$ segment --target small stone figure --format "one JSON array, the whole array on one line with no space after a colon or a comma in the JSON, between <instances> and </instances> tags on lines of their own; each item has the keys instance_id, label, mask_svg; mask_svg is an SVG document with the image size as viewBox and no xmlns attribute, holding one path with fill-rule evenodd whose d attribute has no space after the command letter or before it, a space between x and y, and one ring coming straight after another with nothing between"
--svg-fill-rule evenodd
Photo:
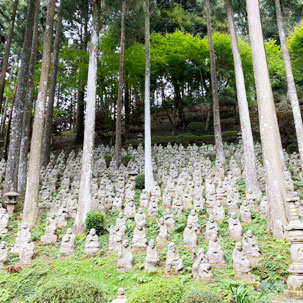
<instances>
[{"instance_id":1,"label":"small stone figure","mask_svg":"<svg viewBox=\"0 0 303 303\"><path fill-rule=\"evenodd\" d=\"M264 196L260 203L260 207L258 208L260 208L260 212L262 215L266 215L267 213L267 205L268 201L267 200L267 196Z\"/></svg>"},{"instance_id":2,"label":"small stone figure","mask_svg":"<svg viewBox=\"0 0 303 303\"><path fill-rule=\"evenodd\" d=\"M158 254L156 247L155 241L151 239L147 248L147 254L144 263L144 268L145 270L149 270L157 267L159 263L160 260Z\"/></svg>"},{"instance_id":3,"label":"small stone figure","mask_svg":"<svg viewBox=\"0 0 303 303\"><path fill-rule=\"evenodd\" d=\"M138 212L135 216L135 223L136 225L143 224L141 225L146 226L146 215L144 213L142 208L140 208L139 207Z\"/></svg>"},{"instance_id":4,"label":"small stone figure","mask_svg":"<svg viewBox=\"0 0 303 303\"><path fill-rule=\"evenodd\" d=\"M250 274L251 269L249 257L247 255L244 251L242 247L242 243L241 242L237 242L234 250L232 255L233 265L234 270L236 274L236 278L241 280L250 281L254 280L254 276Z\"/></svg>"},{"instance_id":5,"label":"small stone figure","mask_svg":"<svg viewBox=\"0 0 303 303\"><path fill-rule=\"evenodd\" d=\"M7 229L9 221L9 215L6 210L7 209L3 208L1 202L0 205L0 235L5 235L7 233L8 229Z\"/></svg>"},{"instance_id":6,"label":"small stone figure","mask_svg":"<svg viewBox=\"0 0 303 303\"><path fill-rule=\"evenodd\" d=\"M158 247L164 247L166 246L168 241L170 241L170 236L168 232L168 229L163 218L160 218L159 225L158 224L159 229L159 233L156 239Z\"/></svg>"},{"instance_id":7,"label":"small stone figure","mask_svg":"<svg viewBox=\"0 0 303 303\"><path fill-rule=\"evenodd\" d=\"M188 224L192 224L195 229L196 229L198 233L199 232L201 231L201 227L199 223L199 219L198 215L197 215L195 210L193 209L188 217L187 225Z\"/></svg>"},{"instance_id":8,"label":"small stone figure","mask_svg":"<svg viewBox=\"0 0 303 303\"><path fill-rule=\"evenodd\" d=\"M119 226L120 230L121 231L124 236L127 229L126 224L126 218L124 216L123 212L120 212L117 219L116 220L116 226Z\"/></svg>"},{"instance_id":9,"label":"small stone figure","mask_svg":"<svg viewBox=\"0 0 303 303\"><path fill-rule=\"evenodd\" d=\"M233 212L228 222L229 226L229 235L230 239L235 240L241 240L242 236L242 234L243 230L239 220L236 213Z\"/></svg>"},{"instance_id":10,"label":"small stone figure","mask_svg":"<svg viewBox=\"0 0 303 303\"><path fill-rule=\"evenodd\" d=\"M146 248L147 246L146 232L145 229L144 225L141 223L139 223L139 225L135 227L135 228L132 241L133 247L140 248Z\"/></svg>"},{"instance_id":11,"label":"small stone figure","mask_svg":"<svg viewBox=\"0 0 303 303\"><path fill-rule=\"evenodd\" d=\"M118 270L124 271L129 270L131 270L133 267L133 257L131 248L128 240L124 240L121 246L120 247L118 254Z\"/></svg>"},{"instance_id":12,"label":"small stone figure","mask_svg":"<svg viewBox=\"0 0 303 303\"><path fill-rule=\"evenodd\" d=\"M112 251L118 251L122 243L123 235L122 231L121 230L119 225L115 225L114 227L113 224L110 228L109 243L109 250Z\"/></svg>"},{"instance_id":13,"label":"small stone figure","mask_svg":"<svg viewBox=\"0 0 303 303\"><path fill-rule=\"evenodd\" d=\"M129 201L131 202L126 203L124 211L124 214L126 218L133 218L135 216L136 212L136 207L134 202L133 201Z\"/></svg>"},{"instance_id":14,"label":"small stone figure","mask_svg":"<svg viewBox=\"0 0 303 303\"><path fill-rule=\"evenodd\" d=\"M0 244L0 268L2 268L7 261L8 259L8 250L7 243L4 241L3 240Z\"/></svg>"},{"instance_id":15,"label":"small stone figure","mask_svg":"<svg viewBox=\"0 0 303 303\"><path fill-rule=\"evenodd\" d=\"M205 282L209 283L213 283L213 275L211 271L211 266L208 259L205 255L205 252L203 248L200 248L197 253L194 253L193 258L194 263L193 264L192 268L193 278L196 280Z\"/></svg>"},{"instance_id":16,"label":"small stone figure","mask_svg":"<svg viewBox=\"0 0 303 303\"><path fill-rule=\"evenodd\" d=\"M183 271L184 267L182 260L176 248L176 246L172 241L170 244L169 242L168 249L166 259L165 271L166 273L170 273L173 269L176 275L177 274Z\"/></svg>"},{"instance_id":17,"label":"small stone figure","mask_svg":"<svg viewBox=\"0 0 303 303\"><path fill-rule=\"evenodd\" d=\"M28 238L24 241L22 241L19 254L20 265L21 267L29 265L33 264L32 263L32 258L34 254L34 244L31 239L32 238Z\"/></svg>"},{"instance_id":18,"label":"small stone figure","mask_svg":"<svg viewBox=\"0 0 303 303\"><path fill-rule=\"evenodd\" d=\"M20 249L23 241L26 241L29 237L31 240L31 233L28 224L24 223L20 223L17 234L16 240L14 245L11 249L11 252L14 254L18 254L20 253Z\"/></svg>"},{"instance_id":19,"label":"small stone figure","mask_svg":"<svg viewBox=\"0 0 303 303\"><path fill-rule=\"evenodd\" d=\"M184 231L183 235L184 245L190 248L195 248L197 245L198 240L197 237L197 233L196 235L197 230L195 226L194 227L192 223L188 223Z\"/></svg>"},{"instance_id":20,"label":"small stone figure","mask_svg":"<svg viewBox=\"0 0 303 303\"><path fill-rule=\"evenodd\" d=\"M68 228L65 235L64 235L62 239L60 248L60 252L64 254L69 254L74 252L75 246L75 236L73 233L71 228Z\"/></svg>"},{"instance_id":21,"label":"small stone figure","mask_svg":"<svg viewBox=\"0 0 303 303\"><path fill-rule=\"evenodd\" d=\"M168 229L174 229L175 226L175 222L173 214L172 214L170 209L166 209L165 211L164 220L166 225Z\"/></svg>"},{"instance_id":22,"label":"small stone figure","mask_svg":"<svg viewBox=\"0 0 303 303\"><path fill-rule=\"evenodd\" d=\"M248 256L249 257L251 266L254 266L259 264L263 262L263 258L261 256L261 252L258 246L255 238L251 230L249 230L244 234L243 241L243 249Z\"/></svg>"},{"instance_id":23,"label":"small stone figure","mask_svg":"<svg viewBox=\"0 0 303 303\"><path fill-rule=\"evenodd\" d=\"M119 288L118 291L118 297L110 303L126 303L127 301L127 297L125 296L125 292L123 288Z\"/></svg>"},{"instance_id":24,"label":"small stone figure","mask_svg":"<svg viewBox=\"0 0 303 303\"><path fill-rule=\"evenodd\" d=\"M41 242L45 244L47 244L56 243L57 239L57 235L55 234L57 227L57 219L55 215L56 214L51 214L46 220L46 226L45 233L41 238Z\"/></svg>"},{"instance_id":25,"label":"small stone figure","mask_svg":"<svg viewBox=\"0 0 303 303\"><path fill-rule=\"evenodd\" d=\"M84 251L86 254L94 254L98 253L98 252L100 248L99 239L97 233L96 235L96 230L93 228L92 228L86 238L85 244Z\"/></svg>"},{"instance_id":26,"label":"small stone figure","mask_svg":"<svg viewBox=\"0 0 303 303\"><path fill-rule=\"evenodd\" d=\"M226 267L225 257L220 243L216 235L212 235L208 245L208 250L206 255L209 260L209 261L213 268L218 269Z\"/></svg>"},{"instance_id":27,"label":"small stone figure","mask_svg":"<svg viewBox=\"0 0 303 303\"><path fill-rule=\"evenodd\" d=\"M217 236L218 234L218 227L216 222L215 221L214 216L211 215L208 220L206 226L206 234L205 236L207 241L209 241L213 235Z\"/></svg>"},{"instance_id":28,"label":"small stone figure","mask_svg":"<svg viewBox=\"0 0 303 303\"><path fill-rule=\"evenodd\" d=\"M251 213L248 202L245 200L242 204L240 208L240 214L242 222L244 222L246 224L251 224L252 220Z\"/></svg>"},{"instance_id":29,"label":"small stone figure","mask_svg":"<svg viewBox=\"0 0 303 303\"><path fill-rule=\"evenodd\" d=\"M221 202L219 200L214 207L213 212L214 217L216 221L220 221L224 220L225 216L225 213L224 208Z\"/></svg>"},{"instance_id":30,"label":"small stone figure","mask_svg":"<svg viewBox=\"0 0 303 303\"><path fill-rule=\"evenodd\" d=\"M65 227L67 224L67 216L68 212L66 203L64 200L62 204L59 208L57 216L57 226L58 228Z\"/></svg>"}]
</instances>

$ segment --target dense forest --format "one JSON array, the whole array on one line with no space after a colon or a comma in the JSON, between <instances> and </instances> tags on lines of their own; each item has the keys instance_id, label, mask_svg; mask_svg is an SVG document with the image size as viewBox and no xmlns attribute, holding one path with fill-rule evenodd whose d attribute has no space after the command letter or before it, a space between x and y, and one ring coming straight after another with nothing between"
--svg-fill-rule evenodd
<instances>
[{"instance_id":1,"label":"dense forest","mask_svg":"<svg viewBox=\"0 0 303 303\"><path fill-rule=\"evenodd\" d=\"M303 125L301 116L303 93L303 0L177 0L0 0L0 213L0 302L62 302L198 303L303 302Z\"/></svg>"}]
</instances>

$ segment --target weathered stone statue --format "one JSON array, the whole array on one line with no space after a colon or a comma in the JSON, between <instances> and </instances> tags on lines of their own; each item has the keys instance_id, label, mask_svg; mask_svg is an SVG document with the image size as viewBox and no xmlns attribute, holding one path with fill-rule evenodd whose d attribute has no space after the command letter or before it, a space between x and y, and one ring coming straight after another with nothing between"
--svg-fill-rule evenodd
<instances>
[{"instance_id":1,"label":"weathered stone statue","mask_svg":"<svg viewBox=\"0 0 303 303\"><path fill-rule=\"evenodd\" d=\"M197 230L195 226L191 223L188 223L184 231L183 235L184 245L190 248L195 248L197 245L198 240L197 235Z\"/></svg>"},{"instance_id":2,"label":"weathered stone statue","mask_svg":"<svg viewBox=\"0 0 303 303\"><path fill-rule=\"evenodd\" d=\"M257 265L263 262L263 258L261 256L261 252L258 246L255 238L251 230L249 230L244 234L243 239L243 249L248 256L250 260L250 264L253 266Z\"/></svg>"},{"instance_id":3,"label":"weathered stone statue","mask_svg":"<svg viewBox=\"0 0 303 303\"><path fill-rule=\"evenodd\" d=\"M204 248L200 248L197 253L194 253L193 258L194 263L193 264L192 269L193 277L194 279L203 282L201 281L208 283L213 283L213 275L211 271L211 266L208 259L205 254Z\"/></svg>"},{"instance_id":4,"label":"weathered stone statue","mask_svg":"<svg viewBox=\"0 0 303 303\"><path fill-rule=\"evenodd\" d=\"M216 221L220 221L224 220L225 216L225 213L224 208L221 202L219 200L215 205L213 209L213 214Z\"/></svg>"},{"instance_id":5,"label":"weathered stone statue","mask_svg":"<svg viewBox=\"0 0 303 303\"><path fill-rule=\"evenodd\" d=\"M159 258L155 242L154 240L150 240L149 244L147 248L147 254L144 263L144 268L145 270L149 270L157 267L159 264L160 259Z\"/></svg>"},{"instance_id":6,"label":"weathered stone statue","mask_svg":"<svg viewBox=\"0 0 303 303\"><path fill-rule=\"evenodd\" d=\"M112 251L118 251L122 243L123 235L124 235L121 230L119 225L115 225L114 227L113 224L110 228L109 243L109 250Z\"/></svg>"},{"instance_id":7,"label":"weathered stone statue","mask_svg":"<svg viewBox=\"0 0 303 303\"><path fill-rule=\"evenodd\" d=\"M169 272L174 271L175 274L177 274L183 271L184 267L182 260L178 252L175 244L171 242L168 246L168 249L166 259L165 272L167 273L171 273Z\"/></svg>"},{"instance_id":8,"label":"weathered stone statue","mask_svg":"<svg viewBox=\"0 0 303 303\"><path fill-rule=\"evenodd\" d=\"M126 218L133 218L135 216L136 212L136 207L134 202L133 201L129 201L131 202L126 203L124 211L124 214Z\"/></svg>"},{"instance_id":9,"label":"weathered stone statue","mask_svg":"<svg viewBox=\"0 0 303 303\"><path fill-rule=\"evenodd\" d=\"M232 255L233 265L234 270L236 274L236 278L239 279L243 280L248 281L254 280L254 276L250 274L251 268L250 262L249 258L242 248L242 244L241 242L237 242L234 250Z\"/></svg>"},{"instance_id":10,"label":"weathered stone statue","mask_svg":"<svg viewBox=\"0 0 303 303\"><path fill-rule=\"evenodd\" d=\"M175 222L173 214L172 214L170 209L166 209L165 211L164 218L165 223L168 229L174 229L175 225Z\"/></svg>"},{"instance_id":11,"label":"weathered stone statue","mask_svg":"<svg viewBox=\"0 0 303 303\"><path fill-rule=\"evenodd\" d=\"M264 196L260 203L260 207L258 208L260 208L260 212L262 215L266 215L267 213L267 205L268 203L267 196Z\"/></svg>"},{"instance_id":12,"label":"weathered stone statue","mask_svg":"<svg viewBox=\"0 0 303 303\"><path fill-rule=\"evenodd\" d=\"M73 233L71 228L68 228L65 235L63 237L61 242L60 251L61 253L68 254L73 253L75 248L75 236Z\"/></svg>"},{"instance_id":13,"label":"weathered stone statue","mask_svg":"<svg viewBox=\"0 0 303 303\"><path fill-rule=\"evenodd\" d=\"M34 254L34 244L31 239L32 238L27 238L26 240L22 241L20 248L19 256L20 264L21 267L25 266L33 264L32 263L32 258Z\"/></svg>"},{"instance_id":14,"label":"weathered stone statue","mask_svg":"<svg viewBox=\"0 0 303 303\"><path fill-rule=\"evenodd\" d=\"M144 225L142 223L138 223L140 224L135 227L135 228L132 241L132 246L138 248L146 248L147 246L146 232L145 229Z\"/></svg>"},{"instance_id":15,"label":"weathered stone statue","mask_svg":"<svg viewBox=\"0 0 303 303\"><path fill-rule=\"evenodd\" d=\"M187 224L192 224L194 228L195 228L197 232L200 232L201 231L201 227L199 223L199 218L194 209L192 209L190 215L189 214Z\"/></svg>"},{"instance_id":16,"label":"weathered stone statue","mask_svg":"<svg viewBox=\"0 0 303 303\"><path fill-rule=\"evenodd\" d=\"M41 242L45 244L47 244L56 243L57 239L57 235L55 234L57 227L57 219L55 214L51 214L51 215L47 217L46 222L46 226L45 233L41 238Z\"/></svg>"},{"instance_id":17,"label":"weathered stone statue","mask_svg":"<svg viewBox=\"0 0 303 303\"><path fill-rule=\"evenodd\" d=\"M164 247L166 246L168 241L170 241L170 235L169 235L167 226L163 218L160 218L159 224L158 225L159 229L159 233L156 239L158 247Z\"/></svg>"},{"instance_id":18,"label":"weathered stone statue","mask_svg":"<svg viewBox=\"0 0 303 303\"><path fill-rule=\"evenodd\" d=\"M7 229L9 221L9 214L8 214L6 209L2 207L2 205L0 202L0 235L5 235L7 233L8 229Z\"/></svg>"},{"instance_id":19,"label":"weathered stone statue","mask_svg":"<svg viewBox=\"0 0 303 303\"><path fill-rule=\"evenodd\" d=\"M228 222L229 226L229 235L230 239L236 240L240 241L242 239L242 235L243 231L240 221L238 218L236 213L232 213L230 218Z\"/></svg>"},{"instance_id":20,"label":"weathered stone statue","mask_svg":"<svg viewBox=\"0 0 303 303\"><path fill-rule=\"evenodd\" d=\"M119 249L118 256L118 270L124 271L131 270L133 267L133 256L131 248L128 240L124 240L122 244Z\"/></svg>"},{"instance_id":21,"label":"weathered stone statue","mask_svg":"<svg viewBox=\"0 0 303 303\"><path fill-rule=\"evenodd\" d=\"M209 261L213 268L218 269L226 267L225 257L220 243L217 237L218 236L213 235L210 240L208 244L208 250L206 255L209 260Z\"/></svg>"},{"instance_id":22,"label":"weathered stone statue","mask_svg":"<svg viewBox=\"0 0 303 303\"><path fill-rule=\"evenodd\" d=\"M126 303L127 301L127 297L125 296L125 292L123 288L119 288L118 291L118 297L110 303Z\"/></svg>"},{"instance_id":23,"label":"weathered stone statue","mask_svg":"<svg viewBox=\"0 0 303 303\"><path fill-rule=\"evenodd\" d=\"M117 219L116 220L116 226L119 226L120 230L121 231L124 236L126 231L127 230L126 223L126 218L125 218L123 213L121 212L120 212Z\"/></svg>"},{"instance_id":24,"label":"weathered stone statue","mask_svg":"<svg viewBox=\"0 0 303 303\"><path fill-rule=\"evenodd\" d=\"M251 224L252 220L250 208L248 202L245 200L242 204L240 208L240 215L241 219L244 224Z\"/></svg>"},{"instance_id":25,"label":"weathered stone statue","mask_svg":"<svg viewBox=\"0 0 303 303\"><path fill-rule=\"evenodd\" d=\"M0 268L2 268L7 261L8 259L8 250L7 243L4 241L3 240L0 244Z\"/></svg>"},{"instance_id":26,"label":"weathered stone statue","mask_svg":"<svg viewBox=\"0 0 303 303\"><path fill-rule=\"evenodd\" d=\"M135 223L136 225L143 224L141 225L146 226L146 217L145 213L144 213L142 208L139 208L138 211L135 216Z\"/></svg>"},{"instance_id":27,"label":"weathered stone statue","mask_svg":"<svg viewBox=\"0 0 303 303\"><path fill-rule=\"evenodd\" d=\"M217 236L218 234L218 226L216 222L215 221L214 216L211 215L208 220L206 226L206 231L205 236L207 241L209 241L211 239L213 235Z\"/></svg>"},{"instance_id":28,"label":"weathered stone statue","mask_svg":"<svg viewBox=\"0 0 303 303\"><path fill-rule=\"evenodd\" d=\"M86 238L85 244L84 251L86 254L94 254L98 253L98 252L100 248L99 239L97 233L96 235L96 230L93 228L92 228Z\"/></svg>"},{"instance_id":29,"label":"weathered stone statue","mask_svg":"<svg viewBox=\"0 0 303 303\"><path fill-rule=\"evenodd\" d=\"M18 229L16 240L14 245L11 249L11 252L14 254L18 254L20 253L20 249L23 241L26 241L27 239L31 239L31 233L28 224L25 223L21 224L20 222Z\"/></svg>"}]
</instances>

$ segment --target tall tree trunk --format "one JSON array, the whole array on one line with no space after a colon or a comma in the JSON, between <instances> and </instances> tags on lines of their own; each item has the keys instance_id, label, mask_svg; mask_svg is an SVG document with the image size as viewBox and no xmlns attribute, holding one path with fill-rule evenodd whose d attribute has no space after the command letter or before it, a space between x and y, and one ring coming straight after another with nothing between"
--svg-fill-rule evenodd
<instances>
[{"instance_id":1,"label":"tall tree trunk","mask_svg":"<svg viewBox=\"0 0 303 303\"><path fill-rule=\"evenodd\" d=\"M185 131L186 126L186 122L184 113L183 104L180 88L179 84L178 83L177 79L173 78L172 77L172 81L174 89L176 101L176 103L178 111L179 119L181 120L182 126L182 130Z\"/></svg>"},{"instance_id":2,"label":"tall tree trunk","mask_svg":"<svg viewBox=\"0 0 303 303\"><path fill-rule=\"evenodd\" d=\"M232 6L232 0L226 0L226 8L228 20L233 54L235 73L236 81L237 97L238 101L243 144L245 165L245 179L246 189L252 191L257 198L261 197L262 193L259 187L256 171L256 163L255 158L253 137L251 127L248 105L246 93L245 83L239 46L238 44L236 31L234 22Z\"/></svg>"},{"instance_id":3,"label":"tall tree trunk","mask_svg":"<svg viewBox=\"0 0 303 303\"><path fill-rule=\"evenodd\" d=\"M53 56L52 69L50 83L49 95L46 114L44 131L42 147L42 167L46 167L49 162L50 158L51 146L52 128L53 112L54 103L56 90L57 75L59 58L60 44L60 38L62 27L62 8L64 0L61 0L60 5L60 9L58 15L57 25L56 30L56 35L54 45L54 52Z\"/></svg>"},{"instance_id":4,"label":"tall tree trunk","mask_svg":"<svg viewBox=\"0 0 303 303\"><path fill-rule=\"evenodd\" d=\"M17 9L19 2L19 0L15 0L12 5L11 23L5 47L4 55L2 63L1 75L0 86L0 108L2 107L4 90L6 77L6 73L8 68L8 63L11 45L12 40L14 31L15 21Z\"/></svg>"},{"instance_id":5,"label":"tall tree trunk","mask_svg":"<svg viewBox=\"0 0 303 303\"><path fill-rule=\"evenodd\" d=\"M34 119L30 153L29 164L25 198L23 211L22 222L27 224L32 227L36 222L38 214L38 200L39 186L41 163L42 141L43 132L45 117L45 110L48 86L48 79L51 59L52 39L53 27L55 12L56 0L49 0L47 10L46 24L43 43L43 53L41 67L40 81Z\"/></svg>"},{"instance_id":6,"label":"tall tree trunk","mask_svg":"<svg viewBox=\"0 0 303 303\"><path fill-rule=\"evenodd\" d=\"M78 145L82 144L83 143L84 131L84 107L85 109L84 103L85 93L84 89L85 85L82 86L80 83L81 89L80 87L78 91L77 104L76 123L76 133L75 144Z\"/></svg>"},{"instance_id":7,"label":"tall tree trunk","mask_svg":"<svg viewBox=\"0 0 303 303\"><path fill-rule=\"evenodd\" d=\"M216 151L216 159L220 161L221 163L225 163L225 158L223 146L221 128L219 103L218 94L217 79L216 72L215 57L212 36L212 31L211 22L210 9L209 0L206 0L205 3L206 7L207 25L208 42L209 46L210 61L211 83L212 88L213 108L214 133L215 137Z\"/></svg>"},{"instance_id":8,"label":"tall tree trunk","mask_svg":"<svg viewBox=\"0 0 303 303\"><path fill-rule=\"evenodd\" d=\"M128 78L128 74L126 74L125 81L125 141L128 139L129 131L130 112L130 98L131 96L129 90L130 90L129 85Z\"/></svg>"},{"instance_id":9,"label":"tall tree trunk","mask_svg":"<svg viewBox=\"0 0 303 303\"><path fill-rule=\"evenodd\" d=\"M249 30L251 45L254 73L256 85L261 138L263 154L263 162L265 170L267 195L268 199L268 223L276 237L282 238L283 234L280 228L281 224L286 225L288 220L287 216L286 193L282 170L277 131L276 115L274 105L274 101L269 74L266 57L262 30L260 13L258 0L246 0L248 17Z\"/></svg>"},{"instance_id":10,"label":"tall tree trunk","mask_svg":"<svg viewBox=\"0 0 303 303\"><path fill-rule=\"evenodd\" d=\"M74 232L77 234L83 233L85 227L84 227L86 215L91 210L91 182L92 176L93 154L94 143L95 125L96 90L97 82L97 65L98 51L99 29L100 0L94 0L93 17L93 24L90 47L89 64L87 87L87 102L85 120L85 127L84 138L81 173L79 197L77 213L74 225Z\"/></svg>"},{"instance_id":11,"label":"tall tree trunk","mask_svg":"<svg viewBox=\"0 0 303 303\"><path fill-rule=\"evenodd\" d=\"M21 62L21 65L18 76L18 82L15 103L11 125L10 140L6 172L4 188L4 193L11 191L17 191L18 172L20 151L22 127L22 123L24 107L28 82L29 67L30 63L33 33L35 14L35 10L38 0L29 0L27 19L27 24L24 39Z\"/></svg>"},{"instance_id":12,"label":"tall tree trunk","mask_svg":"<svg viewBox=\"0 0 303 303\"><path fill-rule=\"evenodd\" d=\"M32 46L30 63L28 85L26 99L24 110L23 118L22 137L21 141L20 154L18 176L18 192L23 194L25 190L26 184L26 180L28 157L29 140L31 125L31 114L33 94L35 69L36 65L36 60L38 48L38 32L39 20L40 4L39 0L36 6L35 19Z\"/></svg>"},{"instance_id":13,"label":"tall tree trunk","mask_svg":"<svg viewBox=\"0 0 303 303\"><path fill-rule=\"evenodd\" d=\"M125 0L122 2L121 25L121 30L120 51L120 55L119 78L118 88L117 109L116 126L115 149L115 159L117 167L119 167L121 163L121 155L122 141L121 136L122 138L121 131L121 117L122 105L123 83L124 61L125 39L125 24L126 6L126 2Z\"/></svg>"},{"instance_id":14,"label":"tall tree trunk","mask_svg":"<svg viewBox=\"0 0 303 303\"><path fill-rule=\"evenodd\" d=\"M288 87L288 96L290 100L292 108L294 119L297 138L298 148L300 157L301 169L303 173L303 127L301 113L295 83L291 63L289 52L287 44L286 36L283 24L282 12L280 2L280 0L275 0L276 14L277 21L279 32L280 41L283 54L284 63L285 67Z\"/></svg>"},{"instance_id":15,"label":"tall tree trunk","mask_svg":"<svg viewBox=\"0 0 303 303\"><path fill-rule=\"evenodd\" d=\"M144 97L145 117L145 188L149 193L154 185L154 181L152 163L152 159L151 136L151 126L150 103L150 6L149 8L150 3L149 0L146 0L145 11L145 50L146 58L145 56L146 61L145 70L145 93Z\"/></svg>"}]
</instances>

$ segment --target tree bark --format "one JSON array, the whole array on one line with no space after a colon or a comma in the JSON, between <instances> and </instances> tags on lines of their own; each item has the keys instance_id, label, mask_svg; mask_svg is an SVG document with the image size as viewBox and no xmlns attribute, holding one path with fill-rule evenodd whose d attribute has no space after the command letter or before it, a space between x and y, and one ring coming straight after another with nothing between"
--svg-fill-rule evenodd
<instances>
[{"instance_id":1,"label":"tree bark","mask_svg":"<svg viewBox=\"0 0 303 303\"><path fill-rule=\"evenodd\" d=\"M152 163L152 159L151 136L151 127L150 104L150 9L149 4L150 6L150 0L146 0L145 11L145 58L146 62L145 69L145 93L144 97L145 117L145 188L149 193L154 185L154 181Z\"/></svg>"},{"instance_id":2,"label":"tree bark","mask_svg":"<svg viewBox=\"0 0 303 303\"><path fill-rule=\"evenodd\" d=\"M37 0L29 0L26 31L25 31L20 70L18 76L18 82L15 102L15 106L13 112L11 127L9 148L6 172L4 188L4 193L11 191L17 191L18 172L20 151L22 127L22 122L28 81L29 67L30 63L32 42L33 34L35 12L35 8L37 4Z\"/></svg>"},{"instance_id":3,"label":"tree bark","mask_svg":"<svg viewBox=\"0 0 303 303\"><path fill-rule=\"evenodd\" d=\"M84 103L85 93L84 89L85 85L81 86L81 87L78 91L77 105L76 124L76 133L75 144L78 145L82 144L83 143L84 131L84 107L85 109Z\"/></svg>"},{"instance_id":4,"label":"tree bark","mask_svg":"<svg viewBox=\"0 0 303 303\"><path fill-rule=\"evenodd\" d=\"M180 119L182 124L182 129L184 133L186 126L186 122L184 113L183 104L180 88L178 84L178 83L177 79L173 78L172 77L172 81L174 89L176 101L176 103L178 111L179 119Z\"/></svg>"},{"instance_id":5,"label":"tree bark","mask_svg":"<svg viewBox=\"0 0 303 303\"><path fill-rule=\"evenodd\" d=\"M19 0L15 0L12 5L11 23L6 43L4 53L4 57L3 57L1 73L0 88L0 109L1 109L3 101L4 88L5 86L6 74L8 67L8 63L11 45L14 31L15 21L17 9L19 2Z\"/></svg>"},{"instance_id":6,"label":"tree bark","mask_svg":"<svg viewBox=\"0 0 303 303\"><path fill-rule=\"evenodd\" d=\"M31 227L35 226L38 214L38 200L39 186L41 163L42 141L43 132L45 117L45 110L48 85L48 79L51 59L52 39L53 27L55 12L56 0L49 0L47 10L46 24L43 43L43 53L42 57L40 81L35 113L33 127L29 162L29 166L26 189L22 220L23 223L27 223Z\"/></svg>"},{"instance_id":7,"label":"tree bark","mask_svg":"<svg viewBox=\"0 0 303 303\"><path fill-rule=\"evenodd\" d=\"M287 216L286 193L282 170L281 160L279 151L278 134L274 104L274 100L270 80L265 51L264 44L259 6L259 0L246 0L248 16L249 31L251 44L252 56L258 104L259 117L263 156L263 164L265 169L266 185L268 201L268 217L267 221L275 237L283 238L283 233L280 227L281 224L285 226L288 220Z\"/></svg>"},{"instance_id":8,"label":"tree bark","mask_svg":"<svg viewBox=\"0 0 303 303\"><path fill-rule=\"evenodd\" d=\"M237 97L238 101L243 144L244 155L245 165L245 182L247 190L251 190L257 198L261 198L262 193L259 187L256 171L256 163L255 158L253 137L252 132L250 120L248 104L247 100L244 76L241 57L237 37L234 20L232 6L232 0L226 0L226 10L228 19L231 41L234 63L236 82Z\"/></svg>"},{"instance_id":9,"label":"tree bark","mask_svg":"<svg viewBox=\"0 0 303 303\"><path fill-rule=\"evenodd\" d=\"M57 75L59 58L60 44L60 37L62 29L62 7L64 0L61 0L57 23L56 31L56 35L54 45L54 52L53 57L51 77L50 84L49 95L46 114L44 131L42 147L42 166L45 167L48 165L50 159L51 147L52 128L53 112L55 96L56 91Z\"/></svg>"},{"instance_id":10,"label":"tree bark","mask_svg":"<svg viewBox=\"0 0 303 303\"><path fill-rule=\"evenodd\" d=\"M290 100L292 108L294 119L297 138L299 154L300 156L301 171L303 172L303 127L301 113L298 98L297 92L294 79L288 47L287 42L286 36L283 24L282 12L281 7L280 0L275 0L276 14L277 22L279 33L280 41L282 50L288 87L288 96Z\"/></svg>"},{"instance_id":11,"label":"tree bark","mask_svg":"<svg viewBox=\"0 0 303 303\"><path fill-rule=\"evenodd\" d=\"M93 25L91 38L91 42L89 48L90 52L89 59L89 65L87 87L87 102L85 120L85 127L84 138L81 173L79 197L77 213L74 225L74 232L77 234L84 232L86 214L91 210L91 182L92 176L93 154L94 145L95 123L96 94L97 78L97 65L98 51L99 29L100 0L94 0L93 19Z\"/></svg>"},{"instance_id":12,"label":"tree bark","mask_svg":"<svg viewBox=\"0 0 303 303\"><path fill-rule=\"evenodd\" d=\"M30 135L31 123L31 114L33 94L34 84L34 79L36 64L36 59L38 48L38 32L39 20L40 4L39 0L36 6L34 25L33 37L31 54L28 83L26 99L24 110L23 118L22 137L21 141L20 154L18 174L18 192L22 194L24 193L26 185L26 180L28 157L29 139Z\"/></svg>"},{"instance_id":13,"label":"tree bark","mask_svg":"<svg viewBox=\"0 0 303 303\"><path fill-rule=\"evenodd\" d=\"M130 112L130 97L131 97L129 89L128 74L127 74L125 78L125 141L128 139L129 131Z\"/></svg>"},{"instance_id":14,"label":"tree bark","mask_svg":"<svg viewBox=\"0 0 303 303\"><path fill-rule=\"evenodd\" d=\"M121 25L121 30L120 51L120 55L119 78L118 88L117 109L116 126L115 149L115 159L117 167L119 167L121 163L121 151L122 147L121 122L122 101L123 87L123 83L124 61L125 39L125 24L126 6L126 2L125 0L122 2Z\"/></svg>"},{"instance_id":15,"label":"tree bark","mask_svg":"<svg viewBox=\"0 0 303 303\"><path fill-rule=\"evenodd\" d=\"M206 7L207 25L207 29L209 49L210 59L211 83L212 88L213 108L213 112L214 130L216 149L216 159L224 164L225 162L225 158L223 146L221 129L220 118L220 114L218 94L217 79L216 72L215 57L212 37L211 18L210 13L210 9L209 0L206 0L205 3Z\"/></svg>"}]
</instances>

